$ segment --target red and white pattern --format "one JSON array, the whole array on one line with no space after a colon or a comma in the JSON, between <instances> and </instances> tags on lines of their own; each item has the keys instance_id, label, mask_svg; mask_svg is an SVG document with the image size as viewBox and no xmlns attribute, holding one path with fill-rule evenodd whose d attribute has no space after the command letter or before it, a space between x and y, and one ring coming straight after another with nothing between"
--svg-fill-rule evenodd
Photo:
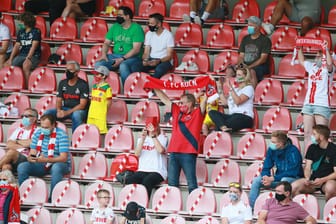
<instances>
[{"instance_id":1,"label":"red and white pattern","mask_svg":"<svg viewBox=\"0 0 336 224\"><path fill-rule=\"evenodd\" d=\"M301 199L299 204L301 205L299 206L303 206L307 200L308 198L308 194L304 194L304 195Z\"/></svg>"},{"instance_id":2,"label":"red and white pattern","mask_svg":"<svg viewBox=\"0 0 336 224\"><path fill-rule=\"evenodd\" d=\"M71 181L69 178L68 180L64 187L62 191L56 200L55 205L59 205L62 199L66 193L70 188Z\"/></svg>"},{"instance_id":3,"label":"red and white pattern","mask_svg":"<svg viewBox=\"0 0 336 224\"><path fill-rule=\"evenodd\" d=\"M97 22L97 20L95 19L93 19L87 31L86 32L84 38L83 36L83 41L86 42L88 37L94 28Z\"/></svg>"},{"instance_id":4,"label":"red and white pattern","mask_svg":"<svg viewBox=\"0 0 336 224\"><path fill-rule=\"evenodd\" d=\"M331 88L330 94L330 98L332 98L334 96L336 89L336 84L334 84Z\"/></svg>"},{"instance_id":5,"label":"red and white pattern","mask_svg":"<svg viewBox=\"0 0 336 224\"><path fill-rule=\"evenodd\" d=\"M126 94L127 97L130 97L131 94L134 90L138 82L141 77L141 73L139 72L138 72L135 77L130 87L130 88Z\"/></svg>"},{"instance_id":6,"label":"red and white pattern","mask_svg":"<svg viewBox=\"0 0 336 224\"><path fill-rule=\"evenodd\" d=\"M24 11L24 6L26 2L26 0L22 0L21 4L18 6L18 11L21 11L19 12Z\"/></svg>"},{"instance_id":7,"label":"red and white pattern","mask_svg":"<svg viewBox=\"0 0 336 224\"><path fill-rule=\"evenodd\" d=\"M155 2L155 0L151 0L148 4L146 8L144 14L143 12L141 16L144 17L148 16L150 9L154 6Z\"/></svg>"},{"instance_id":8,"label":"red and white pattern","mask_svg":"<svg viewBox=\"0 0 336 224\"><path fill-rule=\"evenodd\" d=\"M239 23L242 18L242 17L244 13L247 9L249 3L247 2L249 1L245 1L243 4L243 6L238 14L237 19L236 17L236 22L238 22Z\"/></svg>"},{"instance_id":9,"label":"red and white pattern","mask_svg":"<svg viewBox=\"0 0 336 224\"><path fill-rule=\"evenodd\" d=\"M219 139L222 135L222 132L216 132L216 136L211 144L210 148L206 155L207 160L211 155L217 144Z\"/></svg>"},{"instance_id":10,"label":"red and white pattern","mask_svg":"<svg viewBox=\"0 0 336 224\"><path fill-rule=\"evenodd\" d=\"M123 172L125 167L126 167L126 162L127 164L129 154L125 154L126 157L123 157L122 161L121 162L118 167L118 169L115 173L115 176L113 177L113 181L117 181L116 177L119 173Z\"/></svg>"},{"instance_id":11,"label":"red and white pattern","mask_svg":"<svg viewBox=\"0 0 336 224\"><path fill-rule=\"evenodd\" d=\"M187 26L187 28L180 39L180 41L179 39L176 45L178 46L181 46L185 40L189 35L191 31L192 27L192 23L188 23Z\"/></svg>"},{"instance_id":12,"label":"red and white pattern","mask_svg":"<svg viewBox=\"0 0 336 224\"><path fill-rule=\"evenodd\" d=\"M86 133L90 127L90 125L86 124L80 135L78 137L74 145L74 148L77 148L82 140Z\"/></svg>"},{"instance_id":13,"label":"red and white pattern","mask_svg":"<svg viewBox=\"0 0 336 224\"><path fill-rule=\"evenodd\" d=\"M193 215L193 213L198 205L200 201L203 197L206 191L206 188L202 187L202 189L199 194L198 196L192 205L189 211L190 216L192 213Z\"/></svg>"},{"instance_id":14,"label":"red and white pattern","mask_svg":"<svg viewBox=\"0 0 336 224\"><path fill-rule=\"evenodd\" d=\"M3 79L2 83L0 85L0 90L3 89L8 80L9 76L13 74L14 70L14 66L10 66L7 72L6 73L4 78Z\"/></svg>"},{"instance_id":15,"label":"red and white pattern","mask_svg":"<svg viewBox=\"0 0 336 224\"><path fill-rule=\"evenodd\" d=\"M268 92L272 84L272 80L270 79L268 79L268 81L263 91L258 100L258 104L262 104L263 100L265 96Z\"/></svg>"},{"instance_id":16,"label":"red and white pattern","mask_svg":"<svg viewBox=\"0 0 336 224\"><path fill-rule=\"evenodd\" d=\"M137 185L138 184L132 184L132 186L129 192L124 200L121 205L121 209L123 210L127 207L126 206L130 200L136 189Z\"/></svg>"},{"instance_id":17,"label":"red and white pattern","mask_svg":"<svg viewBox=\"0 0 336 224\"><path fill-rule=\"evenodd\" d=\"M288 35L288 26L285 26L284 31L282 31L280 36L278 38L274 46L275 49L278 49L280 44L281 44L284 38L284 37Z\"/></svg>"},{"instance_id":18,"label":"red and white pattern","mask_svg":"<svg viewBox=\"0 0 336 224\"><path fill-rule=\"evenodd\" d=\"M280 112L281 108L279 107L277 107L277 108L271 119L268 123L265 129L266 132L270 132L269 131L278 115Z\"/></svg>"},{"instance_id":19,"label":"red and white pattern","mask_svg":"<svg viewBox=\"0 0 336 224\"><path fill-rule=\"evenodd\" d=\"M327 216L326 218L325 216L325 220L328 222L332 221L331 218L335 215L336 211L336 204L334 204L332 209L330 211L328 215Z\"/></svg>"},{"instance_id":20,"label":"red and white pattern","mask_svg":"<svg viewBox=\"0 0 336 224\"><path fill-rule=\"evenodd\" d=\"M53 97L54 96L49 96L46 101L42 107L42 108L38 113L39 116L42 116L49 105L52 101Z\"/></svg>"},{"instance_id":21,"label":"red and white pattern","mask_svg":"<svg viewBox=\"0 0 336 224\"><path fill-rule=\"evenodd\" d=\"M36 182L36 178L31 178L31 179L26 189L22 195L22 196L20 200L20 204L22 204L27 198L32 189Z\"/></svg>"},{"instance_id":22,"label":"red and white pattern","mask_svg":"<svg viewBox=\"0 0 336 224\"><path fill-rule=\"evenodd\" d=\"M303 80L301 80L299 85L296 90L294 95L290 102L291 107L292 106L294 105L296 101L304 86L305 81Z\"/></svg>"},{"instance_id":23,"label":"red and white pattern","mask_svg":"<svg viewBox=\"0 0 336 224\"><path fill-rule=\"evenodd\" d=\"M107 150L111 149L112 146L114 142L118 137L120 134L122 130L122 126L121 125L119 126L118 127L113 134L109 142L108 141L108 145L109 146L105 147L105 151L109 151Z\"/></svg>"},{"instance_id":24,"label":"red and white pattern","mask_svg":"<svg viewBox=\"0 0 336 224\"><path fill-rule=\"evenodd\" d=\"M103 188L103 182L102 182L98 184L96 189L95 189L93 193L90 197L89 201L86 203L86 207L89 208L90 208L93 202L97 196L98 191Z\"/></svg>"},{"instance_id":25,"label":"red and white pattern","mask_svg":"<svg viewBox=\"0 0 336 224\"><path fill-rule=\"evenodd\" d=\"M65 57L69 52L71 50L72 44L68 43L65 50L64 51L61 56L59 62L58 60L57 65L61 65L63 60L65 60Z\"/></svg>"},{"instance_id":26,"label":"red and white pattern","mask_svg":"<svg viewBox=\"0 0 336 224\"><path fill-rule=\"evenodd\" d=\"M214 43L216 40L218 36L222 31L223 29L224 31L224 22L223 24L222 22L216 30L213 36L212 37L210 42L209 45L211 48L214 44Z\"/></svg>"},{"instance_id":27,"label":"red and white pattern","mask_svg":"<svg viewBox=\"0 0 336 224\"><path fill-rule=\"evenodd\" d=\"M53 39L57 37L57 35L66 22L67 18L68 17L62 17L62 19L58 24L55 30L55 31L51 36Z\"/></svg>"},{"instance_id":28,"label":"red and white pattern","mask_svg":"<svg viewBox=\"0 0 336 224\"><path fill-rule=\"evenodd\" d=\"M95 63L96 63L97 60L100 56L102 52L102 46L99 46L99 47L95 53L93 57L90 61L88 66L89 68L93 68Z\"/></svg>"},{"instance_id":29,"label":"red and white pattern","mask_svg":"<svg viewBox=\"0 0 336 224\"><path fill-rule=\"evenodd\" d=\"M249 182L248 187L250 189L252 185L253 179L256 177L260 176L263 166L263 163L259 163L258 166L258 168L256 172L253 176Z\"/></svg>"},{"instance_id":30,"label":"red and white pattern","mask_svg":"<svg viewBox=\"0 0 336 224\"><path fill-rule=\"evenodd\" d=\"M8 117L10 114L10 112L17 103L21 96L21 93L17 93L12 101L11 101L9 106L8 107L8 112L5 112L3 115L4 118Z\"/></svg>"},{"instance_id":31,"label":"red and white pattern","mask_svg":"<svg viewBox=\"0 0 336 224\"><path fill-rule=\"evenodd\" d=\"M143 115L145 111L148 107L150 102L148 101L150 100L146 100L144 105L143 106L139 111L136 116L136 118L132 121L134 125L135 124L138 123L143 116Z\"/></svg>"},{"instance_id":32,"label":"red and white pattern","mask_svg":"<svg viewBox=\"0 0 336 224\"><path fill-rule=\"evenodd\" d=\"M224 60L223 61L222 65L215 71L217 73L221 72L225 70L229 64L231 60L231 53L232 52L228 51Z\"/></svg>"},{"instance_id":33,"label":"red and white pattern","mask_svg":"<svg viewBox=\"0 0 336 224\"><path fill-rule=\"evenodd\" d=\"M192 55L187 62L186 66L183 70L183 72L186 72L188 67L190 67L194 61L196 57L199 53L199 49L196 49L193 53Z\"/></svg>"},{"instance_id":34,"label":"red and white pattern","mask_svg":"<svg viewBox=\"0 0 336 224\"><path fill-rule=\"evenodd\" d=\"M31 218L29 224L34 224L41 212L42 208L42 206L38 208L37 208L34 213L34 214Z\"/></svg>"},{"instance_id":35,"label":"red and white pattern","mask_svg":"<svg viewBox=\"0 0 336 224\"><path fill-rule=\"evenodd\" d=\"M208 216L206 219L206 224L211 224L213 219L211 216Z\"/></svg>"},{"instance_id":36,"label":"red and white pattern","mask_svg":"<svg viewBox=\"0 0 336 224\"><path fill-rule=\"evenodd\" d=\"M167 197L170 190L170 188L168 185L165 189L165 190L160 199L156 205L154 209L155 212L158 212L160 208L164 202Z\"/></svg>"},{"instance_id":37,"label":"red and white pattern","mask_svg":"<svg viewBox=\"0 0 336 224\"><path fill-rule=\"evenodd\" d=\"M255 138L256 134L254 133L252 133L249 137L240 155L239 154L239 158L243 158L250 146L252 142Z\"/></svg>"},{"instance_id":38,"label":"red and white pattern","mask_svg":"<svg viewBox=\"0 0 336 224\"><path fill-rule=\"evenodd\" d=\"M43 67L37 76L35 81L34 79L34 82L30 90L31 90L32 93L35 89L39 81L41 80L43 74L44 75L45 75L46 69L44 68Z\"/></svg>"},{"instance_id":39,"label":"red and white pattern","mask_svg":"<svg viewBox=\"0 0 336 224\"><path fill-rule=\"evenodd\" d=\"M174 216L170 218L169 223L170 224L177 224L177 218L178 217Z\"/></svg>"},{"instance_id":40,"label":"red and white pattern","mask_svg":"<svg viewBox=\"0 0 336 224\"><path fill-rule=\"evenodd\" d=\"M87 173L89 169L94 161L96 157L97 153L95 152L96 153L92 153L89 159L82 172L80 175L80 178L83 179Z\"/></svg>"},{"instance_id":41,"label":"red and white pattern","mask_svg":"<svg viewBox=\"0 0 336 224\"><path fill-rule=\"evenodd\" d=\"M71 218L74 214L75 213L75 209L73 208L71 208L69 212L65 221L64 220L64 224L68 224Z\"/></svg>"},{"instance_id":42,"label":"red and white pattern","mask_svg":"<svg viewBox=\"0 0 336 224\"><path fill-rule=\"evenodd\" d=\"M226 159L227 160L224 160L223 166L222 166L220 171L214 181L213 180L213 185L216 186L217 186L224 173L228 166L230 161Z\"/></svg>"}]
</instances>

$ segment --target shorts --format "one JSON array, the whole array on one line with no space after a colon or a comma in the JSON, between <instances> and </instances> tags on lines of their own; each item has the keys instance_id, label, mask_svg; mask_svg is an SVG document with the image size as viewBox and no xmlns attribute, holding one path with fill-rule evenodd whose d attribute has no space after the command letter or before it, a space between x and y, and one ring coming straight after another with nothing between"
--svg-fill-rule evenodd
<instances>
[{"instance_id":1,"label":"shorts","mask_svg":"<svg viewBox=\"0 0 336 224\"><path fill-rule=\"evenodd\" d=\"M26 156L22 155L24 154L19 153L18 160L14 163L10 164L12 165L13 172L14 170L16 173L17 169L17 168L20 163L28 161Z\"/></svg>"},{"instance_id":2,"label":"shorts","mask_svg":"<svg viewBox=\"0 0 336 224\"><path fill-rule=\"evenodd\" d=\"M212 120L208 114L209 113L207 113L204 119L203 124L208 125L206 126L210 127L215 125Z\"/></svg>"},{"instance_id":3,"label":"shorts","mask_svg":"<svg viewBox=\"0 0 336 224\"><path fill-rule=\"evenodd\" d=\"M22 67L25 60L26 60L26 56L23 56L19 55L15 57L12 62L12 66L15 66ZM32 65L31 70L33 70L37 67L40 62L40 59L34 56L31 59Z\"/></svg>"},{"instance_id":4,"label":"shorts","mask_svg":"<svg viewBox=\"0 0 336 224\"><path fill-rule=\"evenodd\" d=\"M96 125L100 132L100 134L106 134L108 132L107 128L107 124L106 119L101 119L93 118L88 117L87 124L91 124Z\"/></svg>"},{"instance_id":5,"label":"shorts","mask_svg":"<svg viewBox=\"0 0 336 224\"><path fill-rule=\"evenodd\" d=\"M96 9L96 1L92 0L92 1L85 3L80 3L78 4L81 9L85 15L92 16L93 12L94 13Z\"/></svg>"},{"instance_id":6,"label":"shorts","mask_svg":"<svg viewBox=\"0 0 336 224\"><path fill-rule=\"evenodd\" d=\"M331 113L330 109L329 107L314 105L309 104L305 104L302 109L301 113L312 116L315 115L320 115L324 117L329 120Z\"/></svg>"}]
</instances>

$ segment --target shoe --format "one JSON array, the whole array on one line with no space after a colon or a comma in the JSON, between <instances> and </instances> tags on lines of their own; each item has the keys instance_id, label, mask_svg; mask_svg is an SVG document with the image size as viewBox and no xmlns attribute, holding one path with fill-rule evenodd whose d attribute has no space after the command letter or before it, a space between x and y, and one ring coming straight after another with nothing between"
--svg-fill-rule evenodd
<instances>
[{"instance_id":1,"label":"shoe","mask_svg":"<svg viewBox=\"0 0 336 224\"><path fill-rule=\"evenodd\" d=\"M267 23L262 23L262 27L267 34L267 35L271 35L274 31L274 26L271 24L269 23L265 24Z\"/></svg>"},{"instance_id":2,"label":"shoe","mask_svg":"<svg viewBox=\"0 0 336 224\"><path fill-rule=\"evenodd\" d=\"M194 23L194 18L192 18L188 15L187 14L183 14L183 21L189 23L191 22Z\"/></svg>"},{"instance_id":3,"label":"shoe","mask_svg":"<svg viewBox=\"0 0 336 224\"><path fill-rule=\"evenodd\" d=\"M200 24L198 25L203 26L204 22L205 21L198 16L195 16L194 20L196 24Z\"/></svg>"}]
</instances>

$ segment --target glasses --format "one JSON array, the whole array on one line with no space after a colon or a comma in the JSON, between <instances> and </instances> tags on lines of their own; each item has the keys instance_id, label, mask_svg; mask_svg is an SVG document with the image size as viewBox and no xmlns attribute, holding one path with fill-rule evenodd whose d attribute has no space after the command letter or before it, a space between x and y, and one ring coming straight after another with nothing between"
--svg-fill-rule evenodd
<instances>
[{"instance_id":1,"label":"glasses","mask_svg":"<svg viewBox=\"0 0 336 224\"><path fill-rule=\"evenodd\" d=\"M242 186L240 184L236 182L233 182L229 184L229 188L230 187L240 188Z\"/></svg>"},{"instance_id":2,"label":"glasses","mask_svg":"<svg viewBox=\"0 0 336 224\"><path fill-rule=\"evenodd\" d=\"M34 117L34 115L23 115L20 117L24 118L22 117L29 118L30 117Z\"/></svg>"},{"instance_id":3,"label":"glasses","mask_svg":"<svg viewBox=\"0 0 336 224\"><path fill-rule=\"evenodd\" d=\"M97 197L100 199L108 199L112 198L107 196L105 197Z\"/></svg>"}]
</instances>

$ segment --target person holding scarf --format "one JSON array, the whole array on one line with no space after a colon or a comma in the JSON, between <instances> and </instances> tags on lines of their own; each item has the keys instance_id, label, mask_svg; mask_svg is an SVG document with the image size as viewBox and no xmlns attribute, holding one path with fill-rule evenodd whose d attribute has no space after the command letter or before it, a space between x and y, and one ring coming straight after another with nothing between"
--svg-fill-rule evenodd
<instances>
[{"instance_id":1,"label":"person holding scarf","mask_svg":"<svg viewBox=\"0 0 336 224\"><path fill-rule=\"evenodd\" d=\"M18 169L18 178L20 186L30 176L36 176L41 177L48 174L51 174L51 181L50 188L49 201L51 201L51 194L56 184L61 181L64 176L70 172L71 168L71 162L69 150L69 142L67 134L61 129L56 126L56 118L52 115L48 114L41 117L41 127L33 134L30 153L28 157L28 161L23 163L19 164Z\"/></svg>"}]
</instances>

